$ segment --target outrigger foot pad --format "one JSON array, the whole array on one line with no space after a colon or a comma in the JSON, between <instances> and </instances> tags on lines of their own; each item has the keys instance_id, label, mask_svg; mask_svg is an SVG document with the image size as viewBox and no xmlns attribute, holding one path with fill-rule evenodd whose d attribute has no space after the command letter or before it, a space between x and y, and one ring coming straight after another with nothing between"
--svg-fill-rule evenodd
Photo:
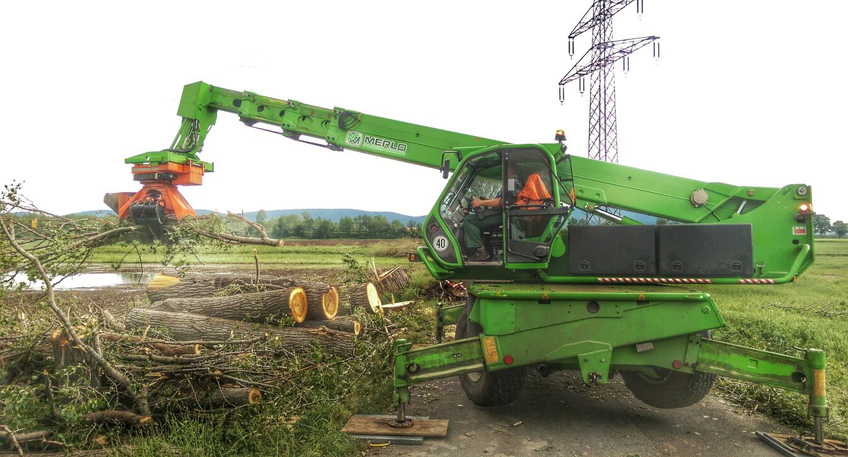
<instances>
[{"instance_id":1,"label":"outrigger foot pad","mask_svg":"<svg viewBox=\"0 0 848 457\"><path fill-rule=\"evenodd\" d=\"M398 405L398 411L396 419L390 419L387 423L390 427L397 428L411 428L414 424L414 420L407 417L405 413L405 409L406 403L401 401Z\"/></svg>"},{"instance_id":2,"label":"outrigger foot pad","mask_svg":"<svg viewBox=\"0 0 848 457\"><path fill-rule=\"evenodd\" d=\"M820 443L808 437L779 434L773 434L761 432L756 432L756 436L768 444L782 455L789 457L814 456L848 456L848 446L844 442L828 439L822 439Z\"/></svg>"},{"instance_id":3,"label":"outrigger foot pad","mask_svg":"<svg viewBox=\"0 0 848 457\"><path fill-rule=\"evenodd\" d=\"M397 428L411 428L414 424L414 420L410 418L403 419L405 420L392 419L387 422L390 427Z\"/></svg>"}]
</instances>

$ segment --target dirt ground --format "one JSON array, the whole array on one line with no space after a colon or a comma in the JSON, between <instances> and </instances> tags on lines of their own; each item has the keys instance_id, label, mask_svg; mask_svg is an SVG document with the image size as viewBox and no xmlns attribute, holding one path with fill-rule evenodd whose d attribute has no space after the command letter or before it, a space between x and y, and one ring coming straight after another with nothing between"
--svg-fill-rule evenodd
<instances>
[{"instance_id":1,"label":"dirt ground","mask_svg":"<svg viewBox=\"0 0 848 457\"><path fill-rule=\"evenodd\" d=\"M385 448L372 448L372 456L514 456L529 455L582 456L765 456L778 455L753 435L754 431L788 433L792 431L759 414L748 414L717 396L711 395L698 405L677 410L662 410L646 406L631 395L619 376L605 386L585 387L576 374L565 372L554 373L545 378L534 372L529 374L522 394L513 404L501 407L481 408L468 401L457 378L437 381L415 388L409 414L450 420L448 436L444 439L426 438L423 445L391 445Z\"/></svg>"}]
</instances>

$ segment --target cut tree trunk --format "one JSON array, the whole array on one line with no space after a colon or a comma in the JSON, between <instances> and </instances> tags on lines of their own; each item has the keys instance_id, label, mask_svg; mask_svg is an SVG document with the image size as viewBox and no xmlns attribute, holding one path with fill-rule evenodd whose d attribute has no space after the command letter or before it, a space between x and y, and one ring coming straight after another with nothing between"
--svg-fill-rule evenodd
<instances>
[{"instance_id":1,"label":"cut tree trunk","mask_svg":"<svg viewBox=\"0 0 848 457\"><path fill-rule=\"evenodd\" d=\"M359 335L361 328L361 324L352 316L342 316L332 320L308 320L296 325L299 327L314 328L327 327L327 328L344 332L351 333L355 335Z\"/></svg>"},{"instance_id":2,"label":"cut tree trunk","mask_svg":"<svg viewBox=\"0 0 848 457\"><path fill-rule=\"evenodd\" d=\"M299 284L304 290L306 294L308 303L307 310L307 320L331 320L335 318L338 313L339 307L339 296L336 288L322 283L312 282L299 282Z\"/></svg>"},{"instance_id":3,"label":"cut tree trunk","mask_svg":"<svg viewBox=\"0 0 848 457\"><path fill-rule=\"evenodd\" d=\"M212 275L184 278L166 275L160 273L146 285L148 297L151 302L161 301L170 298L190 298L211 297L215 292L233 285L243 286L245 290L254 285L255 277L247 275ZM262 277L260 281L260 286L290 287L297 286L296 282L290 279L277 277Z\"/></svg>"},{"instance_id":4,"label":"cut tree trunk","mask_svg":"<svg viewBox=\"0 0 848 457\"><path fill-rule=\"evenodd\" d=\"M283 315L289 315L297 322L303 322L306 318L308 307L307 296L301 287L289 287L278 290L263 292L240 294L222 297L194 298L170 298L163 301L154 302L147 309L172 312L183 312L218 318L262 323L277 320Z\"/></svg>"},{"instance_id":5,"label":"cut tree trunk","mask_svg":"<svg viewBox=\"0 0 848 457\"><path fill-rule=\"evenodd\" d=\"M207 393L201 392L194 396L173 401L162 399L157 402L157 407L175 406L179 405L190 408L209 408L230 407L246 405L252 405L261 402L262 395L259 389L255 387L229 388L222 387Z\"/></svg>"},{"instance_id":6,"label":"cut tree trunk","mask_svg":"<svg viewBox=\"0 0 848 457\"><path fill-rule=\"evenodd\" d=\"M399 294L409 285L410 279L406 272L405 268L398 266L385 271L376 276L374 280L379 296L384 298L389 295L394 295Z\"/></svg>"},{"instance_id":7,"label":"cut tree trunk","mask_svg":"<svg viewBox=\"0 0 848 457\"><path fill-rule=\"evenodd\" d=\"M262 395L259 389L255 387L245 387L243 388L221 388L208 395L205 399L205 404L211 407L230 406L236 406L259 403L262 399Z\"/></svg>"},{"instance_id":8,"label":"cut tree trunk","mask_svg":"<svg viewBox=\"0 0 848 457\"><path fill-rule=\"evenodd\" d=\"M139 415L129 411L100 411L83 415L81 419L85 422L97 423L110 422L120 422L138 427L142 427L150 423L153 417L146 415Z\"/></svg>"},{"instance_id":9,"label":"cut tree trunk","mask_svg":"<svg viewBox=\"0 0 848 457\"><path fill-rule=\"evenodd\" d=\"M349 314L354 309L359 308L363 308L367 313L372 314L383 315L382 303L376 288L373 283L368 283L355 285L348 288L345 301L350 306L347 309L343 308L339 309L341 314Z\"/></svg>"},{"instance_id":10,"label":"cut tree trunk","mask_svg":"<svg viewBox=\"0 0 848 457\"><path fill-rule=\"evenodd\" d=\"M354 347L354 335L325 328L284 328L203 316L193 314L169 312L142 308L133 308L127 316L126 323L130 328L145 329L149 326L153 328L165 328L174 339L184 341L202 340L219 341L234 338L259 338L266 337L287 350L309 350L314 343L337 355L350 355Z\"/></svg>"}]
</instances>

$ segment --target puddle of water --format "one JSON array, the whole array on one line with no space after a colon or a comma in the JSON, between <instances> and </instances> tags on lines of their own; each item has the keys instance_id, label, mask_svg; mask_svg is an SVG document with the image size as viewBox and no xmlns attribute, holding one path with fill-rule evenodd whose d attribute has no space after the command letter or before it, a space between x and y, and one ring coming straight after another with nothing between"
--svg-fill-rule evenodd
<instances>
[{"instance_id":1,"label":"puddle of water","mask_svg":"<svg viewBox=\"0 0 848 457\"><path fill-rule=\"evenodd\" d=\"M68 277L53 287L57 290L84 289L92 289L129 284L144 284L150 281L157 273L115 272L117 273L84 273ZM18 273L13 278L15 284L22 283L26 284L24 288L35 289L39 289L43 288L43 282L40 280L32 283L28 281L25 275Z\"/></svg>"}]
</instances>

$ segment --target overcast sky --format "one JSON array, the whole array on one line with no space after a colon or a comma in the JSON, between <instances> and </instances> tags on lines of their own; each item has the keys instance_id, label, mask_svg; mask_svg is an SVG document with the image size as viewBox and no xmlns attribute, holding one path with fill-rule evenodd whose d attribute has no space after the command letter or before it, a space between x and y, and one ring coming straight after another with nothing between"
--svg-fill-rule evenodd
<instances>
[{"instance_id":1,"label":"overcast sky","mask_svg":"<svg viewBox=\"0 0 848 457\"><path fill-rule=\"evenodd\" d=\"M590 4L590 0L549 2L438 1L418 2L292 2L215 4L211 2L3 2L1 6L0 51L3 94L0 184L24 179L26 194L45 209L60 213L105 208L101 200L105 192L138 190L124 157L168 147L180 124L175 113L183 85L200 80L214 85L327 107L338 106L370 114L517 143L551 142L556 129L565 129L571 154L586 155L588 98L569 86L564 106L557 99L557 83L589 45L590 33L578 38L575 61L568 58L566 36ZM845 124L848 100L842 52L848 2L646 0L641 19L632 4L615 18L615 38L660 35L663 57L655 62L648 47L632 57L629 75L616 69L620 158L622 164L703 180L751 186L813 185L815 211L847 221ZM419 215L428 213L444 184L437 171L350 152L331 152L244 127L233 115L221 114L200 157L217 165L201 187L181 189L195 208L242 211L294 208L353 208Z\"/></svg>"}]
</instances>

